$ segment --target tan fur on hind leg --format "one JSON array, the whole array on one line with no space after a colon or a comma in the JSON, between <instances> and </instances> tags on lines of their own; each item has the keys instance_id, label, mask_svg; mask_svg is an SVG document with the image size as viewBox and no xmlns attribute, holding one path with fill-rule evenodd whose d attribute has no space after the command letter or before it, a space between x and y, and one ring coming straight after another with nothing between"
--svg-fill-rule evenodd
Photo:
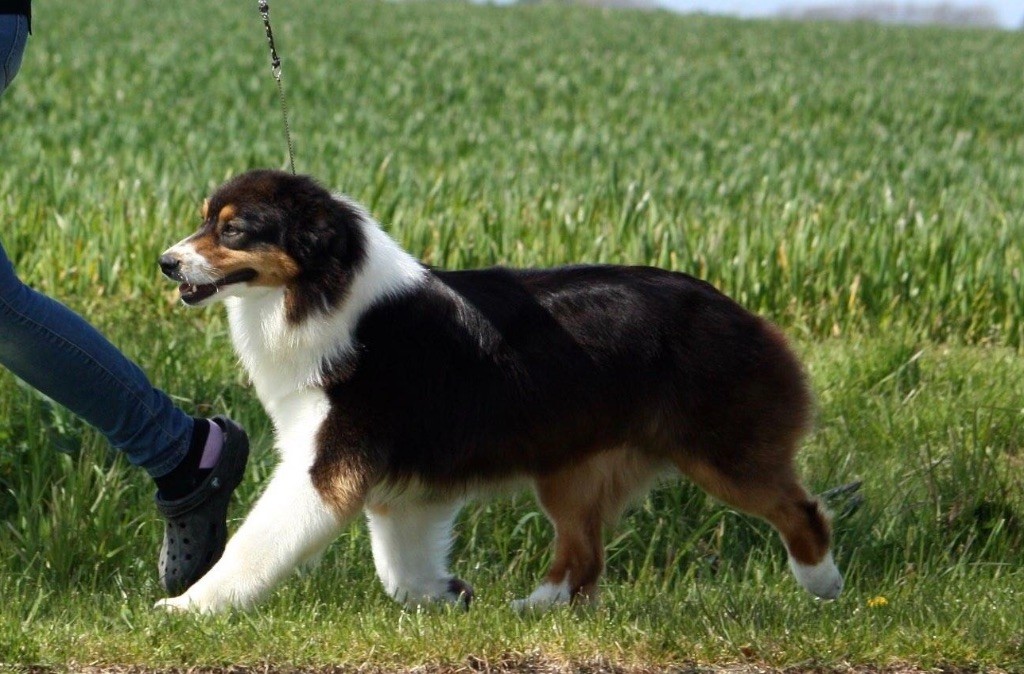
<instances>
[{"instance_id":1,"label":"tan fur on hind leg","mask_svg":"<svg viewBox=\"0 0 1024 674\"><path fill-rule=\"evenodd\" d=\"M600 454L582 463L536 480L535 487L538 500L555 529L555 552L553 561L544 581L529 597L514 601L511 605L517 610L534 609L572 602L594 602L598 596L598 582L604 568L603 527L614 523L632 498L645 492L666 467L663 463L639 453L627 450L616 450Z\"/></svg>"},{"instance_id":2,"label":"tan fur on hind leg","mask_svg":"<svg viewBox=\"0 0 1024 674\"><path fill-rule=\"evenodd\" d=\"M738 509L766 520L778 531L786 546L791 568L801 586L816 596L826 599L835 599L843 588L843 578L834 563L830 548L831 533L829 520L818 501L809 495L797 478L791 464L787 462L760 467L758 471L730 474L705 462L689 462L681 464L680 469L709 494Z\"/></svg>"}]
</instances>

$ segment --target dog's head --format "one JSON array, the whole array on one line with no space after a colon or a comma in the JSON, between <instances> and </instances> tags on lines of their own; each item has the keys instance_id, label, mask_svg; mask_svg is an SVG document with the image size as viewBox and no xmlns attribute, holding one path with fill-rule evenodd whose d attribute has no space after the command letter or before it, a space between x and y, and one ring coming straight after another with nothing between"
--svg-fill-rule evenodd
<instances>
[{"instance_id":1,"label":"dog's head","mask_svg":"<svg viewBox=\"0 0 1024 674\"><path fill-rule=\"evenodd\" d=\"M168 249L158 261L165 276L179 282L181 300L188 306L199 306L232 296L244 297L267 288L284 288L289 318L296 321L317 310L327 310L341 300L363 258L364 236L361 224L366 216L357 206L331 194L312 179L271 170L255 170L237 176L220 187L202 204L202 225L195 233Z\"/></svg>"}]
</instances>

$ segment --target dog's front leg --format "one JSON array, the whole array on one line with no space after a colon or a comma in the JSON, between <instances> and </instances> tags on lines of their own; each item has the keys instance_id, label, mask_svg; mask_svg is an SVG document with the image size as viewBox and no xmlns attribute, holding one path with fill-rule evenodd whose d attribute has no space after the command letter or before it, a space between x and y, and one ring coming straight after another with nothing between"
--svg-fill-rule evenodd
<instances>
[{"instance_id":1,"label":"dog's front leg","mask_svg":"<svg viewBox=\"0 0 1024 674\"><path fill-rule=\"evenodd\" d=\"M231 607L244 608L251 606L300 564L321 552L338 534L342 526L362 508L365 491L350 489L346 499L332 498L329 504L314 484L308 462L297 462L279 464L269 485L235 535L229 540L222 558L209 572L182 595L160 601L156 606L172 610L190 610L213 614Z\"/></svg>"}]
</instances>

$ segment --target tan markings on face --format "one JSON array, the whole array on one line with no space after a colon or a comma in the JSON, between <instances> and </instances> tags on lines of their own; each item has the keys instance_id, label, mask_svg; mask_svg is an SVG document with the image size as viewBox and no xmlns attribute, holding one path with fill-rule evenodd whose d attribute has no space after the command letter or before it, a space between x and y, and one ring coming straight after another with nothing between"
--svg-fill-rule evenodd
<instances>
[{"instance_id":1,"label":"tan markings on face","mask_svg":"<svg viewBox=\"0 0 1024 674\"><path fill-rule=\"evenodd\" d=\"M232 204L228 204L221 208L217 218L219 224L221 224L229 222L235 218L237 214L237 208Z\"/></svg>"},{"instance_id":2,"label":"tan markings on face","mask_svg":"<svg viewBox=\"0 0 1024 674\"><path fill-rule=\"evenodd\" d=\"M208 215L209 205L209 200L208 198L203 201L200 211L202 217L205 221Z\"/></svg>"},{"instance_id":3,"label":"tan markings on face","mask_svg":"<svg viewBox=\"0 0 1024 674\"><path fill-rule=\"evenodd\" d=\"M223 277L244 269L251 269L257 272L257 277L248 283L257 286L278 286L286 284L298 275L299 267L293 259L279 248L267 246L249 250L235 250L219 245L213 235L206 235L196 240L193 244L196 253L204 258L209 266L216 268Z\"/></svg>"}]
</instances>

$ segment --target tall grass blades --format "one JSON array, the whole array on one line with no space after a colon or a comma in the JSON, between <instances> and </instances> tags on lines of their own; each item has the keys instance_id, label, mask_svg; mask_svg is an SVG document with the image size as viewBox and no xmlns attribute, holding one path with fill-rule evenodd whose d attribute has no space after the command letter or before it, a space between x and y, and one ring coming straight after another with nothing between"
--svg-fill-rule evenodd
<instances>
[{"instance_id":1,"label":"tall grass blades","mask_svg":"<svg viewBox=\"0 0 1024 674\"><path fill-rule=\"evenodd\" d=\"M307 665L474 667L484 664L661 666L716 662L829 668L849 664L1023 670L1024 534L1024 292L1021 275L1024 228L1024 33L744 21L544 4L496 6L459 3L290 0L273 8L299 170L366 203L388 231L428 264L449 267L597 262L658 265L700 276L781 325L804 358L817 398L817 425L800 456L801 470L817 492L860 479L862 503L834 502L836 558L848 578L845 596L827 605L806 597L789 575L782 546L768 526L718 504L690 485L670 481L640 502L608 536L608 567L601 606L520 617L506 603L531 591L549 562L551 529L527 496L470 506L460 518L452 569L478 589L473 611L403 610L386 598L375 580L365 526L356 521L314 569L292 579L253 613L202 619L154 614L159 527L148 480L111 452L95 432L0 371L0 664ZM228 412L249 428L255 451L234 515L245 513L273 467L270 426L232 355L221 310L185 311L156 271L158 253L194 229L202 199L214 185L245 169L288 164L279 109L256 3L50 1L37 4L24 70L0 102L0 236L24 280L81 311L191 413Z\"/></svg>"}]
</instances>

